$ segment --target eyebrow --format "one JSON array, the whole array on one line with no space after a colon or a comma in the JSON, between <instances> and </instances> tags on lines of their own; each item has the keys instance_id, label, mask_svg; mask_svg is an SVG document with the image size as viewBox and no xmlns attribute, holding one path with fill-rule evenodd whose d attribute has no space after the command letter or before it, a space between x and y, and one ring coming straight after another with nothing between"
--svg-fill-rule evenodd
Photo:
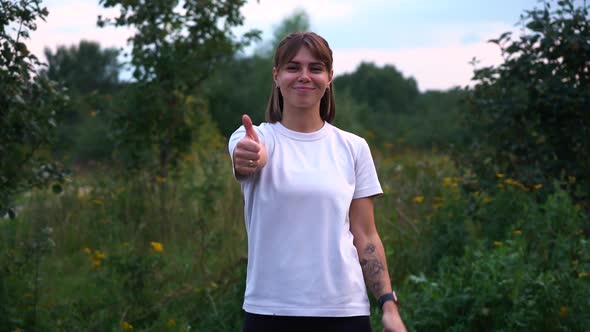
<instances>
[{"instance_id":1,"label":"eyebrow","mask_svg":"<svg viewBox=\"0 0 590 332\"><path fill-rule=\"evenodd\" d=\"M325 67L325 64L322 62L310 62L309 65L320 65ZM286 63L289 64L296 64L300 65L301 63L297 61L290 61Z\"/></svg>"}]
</instances>

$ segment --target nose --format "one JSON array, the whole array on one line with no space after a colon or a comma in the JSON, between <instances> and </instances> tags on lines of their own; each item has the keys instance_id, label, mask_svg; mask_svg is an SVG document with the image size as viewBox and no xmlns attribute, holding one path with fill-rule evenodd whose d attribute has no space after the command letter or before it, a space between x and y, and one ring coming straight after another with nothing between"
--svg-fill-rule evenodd
<instances>
[{"instance_id":1,"label":"nose","mask_svg":"<svg viewBox=\"0 0 590 332\"><path fill-rule=\"evenodd\" d=\"M301 73L298 79L299 81L306 82L310 80L309 76L309 72L307 68L303 68L301 71Z\"/></svg>"}]
</instances>

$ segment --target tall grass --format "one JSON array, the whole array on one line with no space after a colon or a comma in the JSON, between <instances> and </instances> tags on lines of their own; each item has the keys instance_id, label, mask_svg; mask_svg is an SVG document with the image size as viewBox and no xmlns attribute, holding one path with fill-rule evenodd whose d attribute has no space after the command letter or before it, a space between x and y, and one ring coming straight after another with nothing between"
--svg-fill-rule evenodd
<instances>
[{"instance_id":1,"label":"tall grass","mask_svg":"<svg viewBox=\"0 0 590 332\"><path fill-rule=\"evenodd\" d=\"M0 331L122 331L240 331L246 260L246 240L243 222L243 202L239 186L232 176L230 161L224 144L214 144L206 151L196 148L166 180L143 173L126 174L104 167L75 176L60 196L37 190L22 198L22 210L17 220L0 220ZM401 308L410 328L419 330L460 326L465 330L475 327L505 326L486 316L471 315L472 319L463 321L457 318L469 310L461 302L470 294L472 303L481 303L479 309L496 308L486 302L487 293L477 296L458 286L471 280L471 287L494 287L489 281L482 286L462 266L472 264L477 271L485 271L486 263L500 264L511 255L498 256L494 242L510 243L504 238L516 230L528 233L526 239L534 242L550 237L552 227L534 236L535 220L545 220L544 229L561 214L570 213L568 228L576 234L562 233L555 245L563 247L568 240L578 243L560 251L565 265L553 264L547 269L560 272L554 275L569 281L548 283L555 294L571 294L562 288L584 285L590 262L588 255L577 253L588 248L586 235L578 232L588 220L575 212L574 204L563 199L550 203L537 202L535 190L526 191L511 182L491 192L478 191L477 180L460 174L448 157L432 151L422 152L386 146L373 151L384 193L374 202L377 227L384 242L393 283L404 300ZM559 305L563 310L551 311L554 330L580 325L567 325L561 316L579 314L584 298ZM521 256L514 267L533 276L519 285L539 282L534 276L539 265L526 265ZM552 247L525 246L529 253L550 252ZM373 306L373 327L379 331L379 313ZM519 317L539 311L520 310ZM504 304L502 312L510 312L511 304ZM531 287L513 286L523 292ZM502 270L499 275L506 277L511 272ZM440 298L443 290L451 300ZM575 271L571 266L573 259L577 265Z\"/></svg>"}]
</instances>

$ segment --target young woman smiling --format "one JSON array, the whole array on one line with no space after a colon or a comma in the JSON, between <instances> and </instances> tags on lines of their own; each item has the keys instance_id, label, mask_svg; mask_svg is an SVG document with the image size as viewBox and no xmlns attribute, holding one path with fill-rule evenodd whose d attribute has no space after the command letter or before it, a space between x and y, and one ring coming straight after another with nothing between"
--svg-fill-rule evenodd
<instances>
[{"instance_id":1,"label":"young woman smiling","mask_svg":"<svg viewBox=\"0 0 590 332\"><path fill-rule=\"evenodd\" d=\"M325 39L312 32L287 35L277 47L274 58L273 87L267 109L267 122L255 127L247 115L242 116L243 125L231 135L229 146L234 173L241 185L245 202L245 224L248 237L248 260L246 290L243 308L245 312L244 331L370 331L368 288L379 301L382 311L383 331L406 331L397 309L397 296L392 290L382 243L375 226L373 211L373 198L382 192L368 144L363 138L339 129L330 124L334 119L336 111L333 94L332 52Z\"/></svg>"}]
</instances>

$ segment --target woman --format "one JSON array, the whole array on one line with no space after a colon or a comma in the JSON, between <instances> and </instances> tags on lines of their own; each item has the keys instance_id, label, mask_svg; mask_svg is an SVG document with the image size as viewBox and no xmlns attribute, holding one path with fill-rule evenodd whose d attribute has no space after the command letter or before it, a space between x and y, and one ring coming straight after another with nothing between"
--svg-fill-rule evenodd
<instances>
[{"instance_id":1,"label":"woman","mask_svg":"<svg viewBox=\"0 0 590 332\"><path fill-rule=\"evenodd\" d=\"M281 41L275 52L273 74L273 89L267 108L267 122L255 127L247 115L242 118L243 125L230 137L229 148L235 176L241 184L245 202L245 220L248 239L247 283L243 308L246 312L243 331L370 331L369 304L365 284L379 300L383 313L382 320L384 331L406 331L397 309L397 298L391 288L383 246L375 227L373 212L373 197L382 193L368 145L365 140L331 125L336 113L332 87L332 52L326 40L312 32L290 34Z\"/></svg>"}]
</instances>

